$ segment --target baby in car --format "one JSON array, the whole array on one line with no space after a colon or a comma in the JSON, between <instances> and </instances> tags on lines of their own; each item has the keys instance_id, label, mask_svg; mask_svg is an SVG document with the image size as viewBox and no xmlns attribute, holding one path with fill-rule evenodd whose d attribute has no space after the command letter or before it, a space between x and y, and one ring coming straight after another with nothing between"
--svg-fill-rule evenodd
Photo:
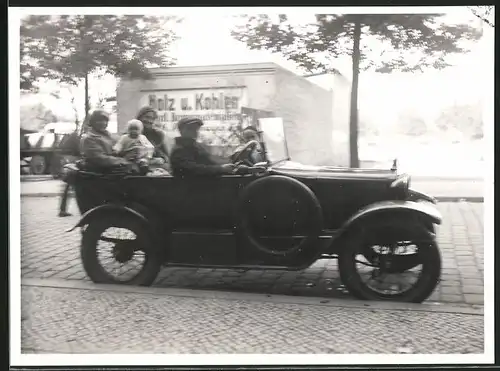
<instances>
[{"instance_id":1,"label":"baby in car","mask_svg":"<svg viewBox=\"0 0 500 371\"><path fill-rule=\"evenodd\" d=\"M154 147L150 141L142 133L143 129L143 125L141 121L134 118L127 123L127 134L122 135L113 148L117 155L137 164L138 164L141 169L147 169L149 165L149 160L153 157Z\"/></svg>"}]
</instances>

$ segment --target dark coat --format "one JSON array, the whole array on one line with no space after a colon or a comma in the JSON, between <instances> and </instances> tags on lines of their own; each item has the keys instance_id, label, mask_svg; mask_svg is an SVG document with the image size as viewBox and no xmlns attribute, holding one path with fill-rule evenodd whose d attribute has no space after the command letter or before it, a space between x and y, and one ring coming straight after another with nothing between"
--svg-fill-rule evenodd
<instances>
[{"instance_id":1,"label":"dark coat","mask_svg":"<svg viewBox=\"0 0 500 371\"><path fill-rule=\"evenodd\" d=\"M99 133L91 129L82 137L81 144L81 149L82 155L88 165L92 167L104 168L117 166L118 165L127 163L127 161L120 157L113 156L113 146L116 142L116 139L109 132L103 133Z\"/></svg>"},{"instance_id":2,"label":"dark coat","mask_svg":"<svg viewBox=\"0 0 500 371\"><path fill-rule=\"evenodd\" d=\"M168 150L166 146L165 139L165 134L162 130L155 128L148 129L144 128L143 133L155 148L155 152L153 157L161 157L168 161Z\"/></svg>"},{"instance_id":3,"label":"dark coat","mask_svg":"<svg viewBox=\"0 0 500 371\"><path fill-rule=\"evenodd\" d=\"M63 154L70 155L75 157L79 157L81 155L80 151L81 147L80 145L81 141L81 136L78 131L74 131L74 132L68 135L64 135L60 142L58 147L62 150Z\"/></svg>"},{"instance_id":4,"label":"dark coat","mask_svg":"<svg viewBox=\"0 0 500 371\"><path fill-rule=\"evenodd\" d=\"M220 175L225 173L221 165L217 164L208 151L193 139L187 138L177 137L170 156L172 171L174 176L207 175Z\"/></svg>"}]
</instances>

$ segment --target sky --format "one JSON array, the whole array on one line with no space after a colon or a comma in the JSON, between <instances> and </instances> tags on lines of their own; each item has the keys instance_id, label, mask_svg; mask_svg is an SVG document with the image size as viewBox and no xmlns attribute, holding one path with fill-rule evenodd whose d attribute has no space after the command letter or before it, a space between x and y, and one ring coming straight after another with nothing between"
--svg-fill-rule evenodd
<instances>
[{"instance_id":1,"label":"sky","mask_svg":"<svg viewBox=\"0 0 500 371\"><path fill-rule=\"evenodd\" d=\"M455 66L444 71L433 71L420 74L404 74L400 73L382 74L363 72L360 77L360 87L359 108L373 115L375 121L382 123L394 119L394 107L418 109L431 118L439 113L443 107L454 102L477 102L482 100L482 84L485 78L493 78L493 71L485 67L486 56L494 45L492 35L471 46L471 53L453 58ZM297 73L294 63L266 51L249 50L246 46L231 37L230 30L236 25L232 15L225 12L211 12L210 16L202 12L193 11L183 15L185 20L176 29L179 39L172 47L171 52L177 59L177 65L184 66L262 62L275 62ZM462 7L446 15L446 21L452 23L468 23L478 26L479 20L473 16L467 8ZM92 89L104 95L115 95L115 86L113 78L91 80ZM336 60L336 66L346 77L351 78L351 59L347 57ZM292 13L292 20L299 23L307 22L312 19L314 13L298 12ZM72 109L66 105L58 104L56 108L67 115L72 115ZM83 89L78 89L73 92L77 102L83 102ZM53 90L57 83L46 85L44 90Z\"/></svg>"},{"instance_id":2,"label":"sky","mask_svg":"<svg viewBox=\"0 0 500 371\"><path fill-rule=\"evenodd\" d=\"M363 72L360 77L360 88L359 107L364 110L373 112L375 116L387 116L386 111L393 109L395 102L400 107L421 108L424 104L426 113L431 117L437 114L445 105L455 102L475 102L481 100L481 83L485 70L483 66L485 44L493 48L493 41L489 44L484 42L471 45L471 52L466 55L455 56L452 60L456 66L445 71L432 71L421 74L398 73L386 74ZM174 48L179 65L203 65L233 63L266 62L273 61L297 73L294 63L266 51L248 50L244 44L234 40L228 32L234 25L231 15L222 15L214 19L201 14L187 17L179 29L180 40ZM479 25L479 20L464 7L447 15L444 20L450 23L468 23L472 25ZM346 77L351 78L351 57L339 58L336 66ZM313 17L312 13L294 17L297 22L307 22Z\"/></svg>"}]
</instances>

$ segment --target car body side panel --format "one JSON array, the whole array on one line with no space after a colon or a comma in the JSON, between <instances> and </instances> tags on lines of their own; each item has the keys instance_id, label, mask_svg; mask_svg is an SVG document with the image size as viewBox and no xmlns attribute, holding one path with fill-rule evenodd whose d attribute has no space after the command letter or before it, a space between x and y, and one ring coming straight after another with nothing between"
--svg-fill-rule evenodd
<instances>
[{"instance_id":1,"label":"car body side panel","mask_svg":"<svg viewBox=\"0 0 500 371\"><path fill-rule=\"evenodd\" d=\"M320 202L323 211L323 215L326 229L339 229L347 219L363 207L381 201L395 198L395 192L389 187L395 178L392 174L368 173L356 174L340 172L282 171L279 171L278 174L291 176L307 185L313 191Z\"/></svg>"},{"instance_id":2,"label":"car body side panel","mask_svg":"<svg viewBox=\"0 0 500 371\"><path fill-rule=\"evenodd\" d=\"M170 177L150 177L136 176L113 180L93 178L79 180L76 189L78 202L82 212L99 205L110 202L122 202L137 203L153 210L167 220L171 228L230 229L234 227L237 213L236 206L242 188L257 178L251 175L243 176L199 177L188 179ZM308 186L315 194L321 204L326 229L338 229L352 215L361 208L376 202L394 198L390 185L393 179L386 176L379 176L334 177L331 173L326 177L301 172L292 176ZM276 222L290 215L285 207L287 196L286 190L259 195L260 203L269 205L267 211ZM298 225L309 217L303 213L293 215Z\"/></svg>"},{"instance_id":3,"label":"car body side panel","mask_svg":"<svg viewBox=\"0 0 500 371\"><path fill-rule=\"evenodd\" d=\"M233 176L224 176L220 177L200 177L188 179L169 177L149 177L146 182L143 177L131 177L126 180L126 186L130 195L129 199L158 211L168 219L174 229L191 229L195 228L208 230L219 229L229 229L233 228L234 206L241 189L253 179L251 177Z\"/></svg>"}]
</instances>

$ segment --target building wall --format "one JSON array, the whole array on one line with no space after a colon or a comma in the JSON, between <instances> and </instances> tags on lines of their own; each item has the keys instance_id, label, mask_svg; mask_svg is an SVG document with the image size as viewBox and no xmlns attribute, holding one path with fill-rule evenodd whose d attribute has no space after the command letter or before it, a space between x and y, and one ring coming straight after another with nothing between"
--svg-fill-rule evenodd
<instances>
[{"instance_id":1,"label":"building wall","mask_svg":"<svg viewBox=\"0 0 500 371\"><path fill-rule=\"evenodd\" d=\"M332 93L311 82L284 69L279 68L276 73L276 92L273 109L277 116L283 117L289 153L293 161L313 165L326 165L332 163L332 145L331 141L332 123Z\"/></svg>"},{"instance_id":2,"label":"building wall","mask_svg":"<svg viewBox=\"0 0 500 371\"><path fill-rule=\"evenodd\" d=\"M335 161L334 165L349 167L350 165L350 158L349 151L350 147L349 140L350 104L351 82L343 76L337 75L333 75L333 101L332 108L333 124L332 139L333 157Z\"/></svg>"},{"instance_id":3,"label":"building wall","mask_svg":"<svg viewBox=\"0 0 500 371\"><path fill-rule=\"evenodd\" d=\"M119 82L117 89L118 119L119 130L123 130L127 121L135 116L140 107L144 105L144 97L154 91L160 95L164 92L173 91L185 91L194 90L198 91L210 89L226 89L235 90L243 87L247 95L242 101L243 105L258 109L264 109L268 107L268 103L274 95L274 64L256 64L254 65L216 66L204 67L176 67L165 69L152 69L153 80L123 80Z\"/></svg>"},{"instance_id":4,"label":"building wall","mask_svg":"<svg viewBox=\"0 0 500 371\"><path fill-rule=\"evenodd\" d=\"M217 97L219 93L230 94L239 94L239 110L242 106L260 110L271 111L278 117L283 117L290 155L294 161L316 165L333 164L332 130L332 92L272 63L257 63L255 64L201 67L178 67L151 70L154 78L148 81L136 80L123 80L119 83L117 91L118 119L118 130L123 133L127 121L134 117L139 109L148 103L148 96L154 94L161 96L169 94L180 98L184 92L188 95L203 91L206 97L212 90ZM175 127L168 127L170 139L176 134ZM175 116L170 119L167 112L167 119L174 121Z\"/></svg>"},{"instance_id":5,"label":"building wall","mask_svg":"<svg viewBox=\"0 0 500 371\"><path fill-rule=\"evenodd\" d=\"M349 119L351 82L344 76L337 74L322 74L313 76L306 78L310 81L332 92L332 120L333 126L331 140L332 138L332 146L333 156L330 165L348 167L349 165Z\"/></svg>"}]
</instances>

